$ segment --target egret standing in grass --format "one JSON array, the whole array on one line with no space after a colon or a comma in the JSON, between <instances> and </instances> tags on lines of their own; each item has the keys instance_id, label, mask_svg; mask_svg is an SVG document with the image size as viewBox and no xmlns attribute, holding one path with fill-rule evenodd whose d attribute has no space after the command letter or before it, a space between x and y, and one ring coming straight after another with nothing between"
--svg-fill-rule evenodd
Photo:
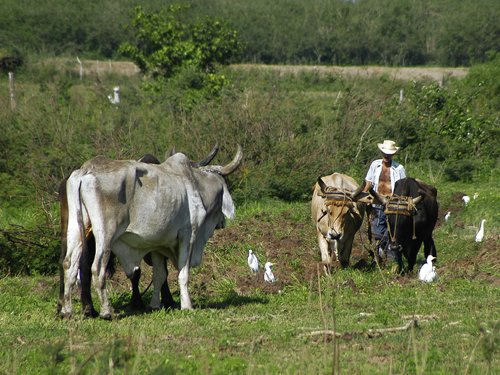
<instances>
[{"instance_id":1,"label":"egret standing in grass","mask_svg":"<svg viewBox=\"0 0 500 375\"><path fill-rule=\"evenodd\" d=\"M272 269L273 263L269 262L265 262L265 267L264 280L269 283L274 283L275 281L275 277L272 271Z\"/></svg>"},{"instance_id":2,"label":"egret standing in grass","mask_svg":"<svg viewBox=\"0 0 500 375\"><path fill-rule=\"evenodd\" d=\"M445 214L444 218L446 222L448 221L450 217L451 211L449 211Z\"/></svg>"},{"instance_id":3,"label":"egret standing in grass","mask_svg":"<svg viewBox=\"0 0 500 375\"><path fill-rule=\"evenodd\" d=\"M462 199L464 203L466 207L467 205L470 201L470 197L466 195L465 194L462 198Z\"/></svg>"},{"instance_id":4,"label":"egret standing in grass","mask_svg":"<svg viewBox=\"0 0 500 375\"><path fill-rule=\"evenodd\" d=\"M419 280L426 282L432 282L437 280L437 274L435 268L435 267L432 262L436 258L432 255L428 255L426 263L422 266L419 272Z\"/></svg>"},{"instance_id":5,"label":"egret standing in grass","mask_svg":"<svg viewBox=\"0 0 500 375\"><path fill-rule=\"evenodd\" d=\"M248 264L250 268L254 274L258 272L259 266L258 260L256 256L251 249L250 249L248 253Z\"/></svg>"},{"instance_id":6,"label":"egret standing in grass","mask_svg":"<svg viewBox=\"0 0 500 375\"><path fill-rule=\"evenodd\" d=\"M109 101L113 104L116 105L120 103L120 90L118 86L115 86L113 90L113 96L109 95L108 96Z\"/></svg>"},{"instance_id":7,"label":"egret standing in grass","mask_svg":"<svg viewBox=\"0 0 500 375\"><path fill-rule=\"evenodd\" d=\"M484 237L484 224L486 220L484 218L481 222L480 227L477 233L475 238L475 242L479 243L482 242L482 241Z\"/></svg>"}]
</instances>

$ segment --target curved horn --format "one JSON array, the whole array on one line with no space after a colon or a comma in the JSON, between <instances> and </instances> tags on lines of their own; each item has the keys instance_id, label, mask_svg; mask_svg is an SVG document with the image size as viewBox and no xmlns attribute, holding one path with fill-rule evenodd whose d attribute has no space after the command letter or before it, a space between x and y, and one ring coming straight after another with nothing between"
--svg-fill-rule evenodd
<instances>
[{"instance_id":1,"label":"curved horn","mask_svg":"<svg viewBox=\"0 0 500 375\"><path fill-rule=\"evenodd\" d=\"M205 158L198 162L191 162L191 166L195 168L206 166L211 162L216 155L219 149L219 146L217 141L216 143L212 150L211 151Z\"/></svg>"},{"instance_id":2,"label":"curved horn","mask_svg":"<svg viewBox=\"0 0 500 375\"><path fill-rule=\"evenodd\" d=\"M321 192L325 194L327 189L327 186L322 179L320 175L317 180L318 185L319 184L321 191Z\"/></svg>"},{"instance_id":3,"label":"curved horn","mask_svg":"<svg viewBox=\"0 0 500 375\"><path fill-rule=\"evenodd\" d=\"M168 150L165 154L165 160L172 156L176 153L176 149L174 145L172 148Z\"/></svg>"},{"instance_id":4,"label":"curved horn","mask_svg":"<svg viewBox=\"0 0 500 375\"><path fill-rule=\"evenodd\" d=\"M365 185L365 181L352 193L351 197L353 201L356 201L357 196L360 194L363 189Z\"/></svg>"},{"instance_id":5,"label":"curved horn","mask_svg":"<svg viewBox=\"0 0 500 375\"><path fill-rule=\"evenodd\" d=\"M371 187L369 191L372 196L380 203L384 205L386 204L388 200L384 197L380 195L372 188Z\"/></svg>"},{"instance_id":6,"label":"curved horn","mask_svg":"<svg viewBox=\"0 0 500 375\"><path fill-rule=\"evenodd\" d=\"M230 174L236 170L239 166L242 160L243 154L241 146L238 143L238 146L236 154L232 161L228 164L222 167L220 171L221 176L226 176Z\"/></svg>"},{"instance_id":7,"label":"curved horn","mask_svg":"<svg viewBox=\"0 0 500 375\"><path fill-rule=\"evenodd\" d=\"M413 200L413 204L415 205L419 203L423 198L422 195L419 195L419 196L412 199Z\"/></svg>"}]
</instances>

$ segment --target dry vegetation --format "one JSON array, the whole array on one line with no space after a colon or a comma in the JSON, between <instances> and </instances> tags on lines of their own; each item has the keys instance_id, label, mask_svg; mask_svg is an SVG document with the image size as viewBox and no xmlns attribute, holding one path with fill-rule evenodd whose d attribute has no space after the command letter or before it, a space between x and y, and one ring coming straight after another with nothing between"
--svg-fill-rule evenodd
<instances>
[{"instance_id":1,"label":"dry vegetation","mask_svg":"<svg viewBox=\"0 0 500 375\"><path fill-rule=\"evenodd\" d=\"M468 68L421 67L394 67L372 66L337 66L315 65L275 65L253 64L235 64L230 66L234 69L247 71L258 68L264 70L277 71L282 74L317 73L321 75L339 75L362 78L367 78L383 76L393 80L426 80L442 82L449 78L464 78L468 71ZM97 75L108 73L112 73L130 76L138 74L140 70L134 63L125 61L114 61L82 60L83 70L84 74ZM46 62L60 67L73 68L77 73L81 67L75 58L74 60L62 59L53 59Z\"/></svg>"}]
</instances>

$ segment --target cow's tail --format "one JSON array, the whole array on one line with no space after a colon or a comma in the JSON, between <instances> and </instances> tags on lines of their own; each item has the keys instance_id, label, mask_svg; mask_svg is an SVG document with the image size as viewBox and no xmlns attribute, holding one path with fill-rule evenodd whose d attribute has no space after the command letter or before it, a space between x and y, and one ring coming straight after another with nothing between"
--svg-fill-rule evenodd
<instances>
[{"instance_id":1,"label":"cow's tail","mask_svg":"<svg viewBox=\"0 0 500 375\"><path fill-rule=\"evenodd\" d=\"M67 217L65 221L61 217L62 234L61 255L62 261L61 266L63 275L61 276L61 291L64 291L65 286L64 269L64 263L68 255L68 243L71 243L74 247L69 251L74 252L76 248L79 253L76 258L78 263L68 265L71 267L76 267L78 272L80 258L82 254L87 252L87 243L85 235L85 228L83 220L83 208L81 195L82 175L75 172L70 177L66 186L66 197L65 202L67 209ZM71 225L71 223L76 223L76 228ZM70 254L71 258L75 259L74 254Z\"/></svg>"},{"instance_id":2,"label":"cow's tail","mask_svg":"<svg viewBox=\"0 0 500 375\"><path fill-rule=\"evenodd\" d=\"M60 224L61 230L60 234L61 242L61 248L59 262L59 299L57 307L57 313L59 314L61 311L63 301L64 293L64 270L63 263L66 255L67 249L67 237L68 215L68 210L67 193L66 186L67 178L60 183L59 190L60 214Z\"/></svg>"}]
</instances>

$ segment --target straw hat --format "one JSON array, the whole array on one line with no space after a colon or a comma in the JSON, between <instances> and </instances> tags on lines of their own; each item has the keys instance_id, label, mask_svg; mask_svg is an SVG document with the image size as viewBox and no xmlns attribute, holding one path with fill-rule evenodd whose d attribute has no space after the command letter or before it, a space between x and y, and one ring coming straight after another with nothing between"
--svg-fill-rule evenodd
<instances>
[{"instance_id":1,"label":"straw hat","mask_svg":"<svg viewBox=\"0 0 500 375\"><path fill-rule=\"evenodd\" d=\"M396 153L399 149L399 147L397 147L394 141L390 140L384 140L384 142L382 143L378 143L378 148L385 154L389 154L391 155Z\"/></svg>"}]
</instances>

